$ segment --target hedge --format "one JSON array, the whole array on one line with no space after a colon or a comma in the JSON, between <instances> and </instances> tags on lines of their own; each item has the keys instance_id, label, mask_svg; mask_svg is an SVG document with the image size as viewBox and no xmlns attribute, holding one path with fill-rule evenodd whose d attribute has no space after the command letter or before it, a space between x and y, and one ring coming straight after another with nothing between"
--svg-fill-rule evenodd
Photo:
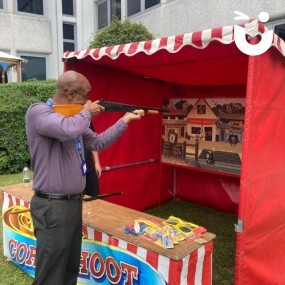
<instances>
[{"instance_id":1,"label":"hedge","mask_svg":"<svg viewBox=\"0 0 285 285\"><path fill-rule=\"evenodd\" d=\"M128 20L121 21L115 17L109 25L95 34L94 34L89 43L88 49L105 47L106 46L110 46L130 43L151 40L154 38L153 36L142 23L134 23Z\"/></svg>"},{"instance_id":2,"label":"hedge","mask_svg":"<svg viewBox=\"0 0 285 285\"><path fill-rule=\"evenodd\" d=\"M40 81L34 80L21 83L16 83L0 84L0 143L0 174L10 174L22 171L23 167L27 165L29 166L30 160L27 139L25 132L25 114L30 104L37 102L43 102L54 95L56 88L56 81L54 80Z\"/></svg>"}]
</instances>

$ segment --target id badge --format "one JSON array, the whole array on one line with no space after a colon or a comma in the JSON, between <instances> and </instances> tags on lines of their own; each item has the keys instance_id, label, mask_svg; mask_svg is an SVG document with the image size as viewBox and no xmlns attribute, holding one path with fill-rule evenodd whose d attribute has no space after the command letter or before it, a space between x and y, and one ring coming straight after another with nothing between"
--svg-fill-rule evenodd
<instances>
[{"instance_id":1,"label":"id badge","mask_svg":"<svg viewBox=\"0 0 285 285\"><path fill-rule=\"evenodd\" d=\"M87 170L87 166L85 161L83 160L81 164L81 168L83 176L84 175L86 175Z\"/></svg>"}]
</instances>

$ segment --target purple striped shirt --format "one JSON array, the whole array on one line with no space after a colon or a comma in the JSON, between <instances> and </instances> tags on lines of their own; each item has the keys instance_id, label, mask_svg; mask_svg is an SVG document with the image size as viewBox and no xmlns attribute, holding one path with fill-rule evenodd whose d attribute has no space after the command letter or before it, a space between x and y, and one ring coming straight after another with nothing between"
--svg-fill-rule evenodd
<instances>
[{"instance_id":1,"label":"purple striped shirt","mask_svg":"<svg viewBox=\"0 0 285 285\"><path fill-rule=\"evenodd\" d=\"M45 103L37 103L30 106L26 115L26 132L28 139L31 158L31 167L34 173L33 182L33 189L47 193L72 194L77 194L82 192L85 187L86 179L82 173L81 166L82 162L74 141L79 137L82 147L82 152L84 152L83 144L86 147L96 151L102 151L119 139L128 126L121 118L112 126L104 132L100 134L93 133L89 128L91 117L89 111L84 109L79 113L71 117L65 117L56 113Z\"/></svg>"}]
</instances>

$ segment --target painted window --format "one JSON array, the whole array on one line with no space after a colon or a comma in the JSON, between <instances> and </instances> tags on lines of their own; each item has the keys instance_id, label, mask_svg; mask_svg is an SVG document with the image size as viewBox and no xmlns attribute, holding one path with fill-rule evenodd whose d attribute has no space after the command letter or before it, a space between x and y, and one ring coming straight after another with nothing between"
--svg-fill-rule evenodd
<instances>
[{"instance_id":1,"label":"painted window","mask_svg":"<svg viewBox=\"0 0 285 285\"><path fill-rule=\"evenodd\" d=\"M191 129L191 133L194 134L201 134L201 128L199 127L192 127Z\"/></svg>"},{"instance_id":2,"label":"painted window","mask_svg":"<svg viewBox=\"0 0 285 285\"><path fill-rule=\"evenodd\" d=\"M206 105L197 105L197 114L206 114Z\"/></svg>"}]
</instances>

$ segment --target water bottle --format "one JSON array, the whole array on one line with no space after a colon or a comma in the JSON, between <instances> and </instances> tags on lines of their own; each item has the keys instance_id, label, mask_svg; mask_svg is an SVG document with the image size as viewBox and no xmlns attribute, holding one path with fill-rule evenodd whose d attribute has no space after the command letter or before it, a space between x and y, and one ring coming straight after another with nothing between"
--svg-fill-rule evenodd
<instances>
[{"instance_id":1,"label":"water bottle","mask_svg":"<svg viewBox=\"0 0 285 285\"><path fill-rule=\"evenodd\" d=\"M23 170L23 183L24 187L29 187L30 185L30 171L28 167L24 167Z\"/></svg>"}]
</instances>

